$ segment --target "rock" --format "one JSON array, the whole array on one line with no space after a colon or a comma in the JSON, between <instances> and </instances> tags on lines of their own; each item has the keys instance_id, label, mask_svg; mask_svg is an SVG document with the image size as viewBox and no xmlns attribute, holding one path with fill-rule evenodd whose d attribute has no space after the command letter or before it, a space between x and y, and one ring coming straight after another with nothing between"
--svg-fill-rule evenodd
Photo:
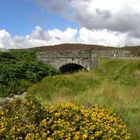
<instances>
[{"instance_id":1,"label":"rock","mask_svg":"<svg viewBox=\"0 0 140 140\"><path fill-rule=\"evenodd\" d=\"M12 97L0 98L0 108L2 108L2 106L8 102L12 101L14 98L20 98L22 100L25 99L27 92L24 92L23 94L20 94L20 95L14 95L12 94ZM12 92L13 93L13 92Z\"/></svg>"},{"instance_id":2,"label":"rock","mask_svg":"<svg viewBox=\"0 0 140 140\"><path fill-rule=\"evenodd\" d=\"M12 98L20 98L20 95L16 95Z\"/></svg>"},{"instance_id":3,"label":"rock","mask_svg":"<svg viewBox=\"0 0 140 140\"><path fill-rule=\"evenodd\" d=\"M4 98L9 101L11 101L13 98L8 97Z\"/></svg>"}]
</instances>

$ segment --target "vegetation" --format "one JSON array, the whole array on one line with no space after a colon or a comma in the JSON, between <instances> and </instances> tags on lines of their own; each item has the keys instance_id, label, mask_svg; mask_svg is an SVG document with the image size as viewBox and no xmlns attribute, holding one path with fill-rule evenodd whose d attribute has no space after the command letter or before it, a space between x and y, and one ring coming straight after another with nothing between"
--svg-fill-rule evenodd
<instances>
[{"instance_id":1,"label":"vegetation","mask_svg":"<svg viewBox=\"0 0 140 140\"><path fill-rule=\"evenodd\" d=\"M20 93L28 89L28 100L14 100L8 103L0 109L0 139L47 139L70 139L124 139L130 139L129 130L132 135L132 139L136 140L140 139L140 126L139 128L140 121L139 117L140 113L140 59L135 59L131 60L125 59L119 59L101 58L94 72L81 72L73 74L52 76L60 73L50 66L43 63L37 60L36 55L37 50L12 50L8 52L0 52L0 96L7 96L12 93ZM46 76L46 78L41 79ZM113 113L114 111L117 115ZM126 123L126 126L123 124Z\"/></svg>"},{"instance_id":2,"label":"vegetation","mask_svg":"<svg viewBox=\"0 0 140 140\"><path fill-rule=\"evenodd\" d=\"M1 110L0 115L0 139L19 139L32 140L36 139L36 140L40 139L55 140L67 140L65 139L72 140L80 140L78 139L87 140L107 139L114 140L112 139L123 140L130 140L130 135L128 132L126 127L121 119L120 119L110 110L96 106L86 107L82 106L78 106L72 103L67 103L65 104L61 103L49 106L45 108L41 107L41 104L34 100L27 100L23 101L19 100L13 100L13 101L4 106Z\"/></svg>"},{"instance_id":3,"label":"vegetation","mask_svg":"<svg viewBox=\"0 0 140 140\"><path fill-rule=\"evenodd\" d=\"M33 50L35 49L31 50L12 50L8 52L0 52L0 96L3 97L7 96L11 93L19 93L24 91L33 83L40 81L43 77L47 76L51 76L56 74L58 73L55 69L48 65L46 65L41 62L37 60L36 55L37 50Z\"/></svg>"},{"instance_id":4,"label":"vegetation","mask_svg":"<svg viewBox=\"0 0 140 140\"><path fill-rule=\"evenodd\" d=\"M132 139L136 140L140 139L140 126L139 128L140 120L139 118L140 114L140 59L130 60L126 60L112 59L104 58L100 60L98 65L95 71L87 73L86 72L82 72L71 75L61 75L52 77L48 77L44 79L39 83L32 86L29 90L30 96L35 97L45 106L47 104L59 102L60 100L64 102L74 101L78 104L87 105L94 105L96 104L100 106L104 106L112 109L116 112L119 117L123 118L129 129L132 134Z\"/></svg>"}]
</instances>

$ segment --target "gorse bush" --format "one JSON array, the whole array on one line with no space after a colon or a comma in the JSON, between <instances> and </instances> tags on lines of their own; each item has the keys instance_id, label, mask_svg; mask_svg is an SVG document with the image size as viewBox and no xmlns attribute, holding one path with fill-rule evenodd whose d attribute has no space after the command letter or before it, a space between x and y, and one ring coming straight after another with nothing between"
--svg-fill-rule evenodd
<instances>
[{"instance_id":1,"label":"gorse bush","mask_svg":"<svg viewBox=\"0 0 140 140\"><path fill-rule=\"evenodd\" d=\"M36 139L36 140L40 139L47 140L61 140L65 139L74 140L97 140L101 139L108 140L129 140L130 136L125 125L121 119L117 117L111 110L102 107L94 106L88 107L82 106L78 106L72 103L60 103L53 105L48 105L45 109L35 100L27 100L21 101L16 99L9 103L4 106L0 111L0 139L19 139L32 140Z\"/></svg>"}]
</instances>

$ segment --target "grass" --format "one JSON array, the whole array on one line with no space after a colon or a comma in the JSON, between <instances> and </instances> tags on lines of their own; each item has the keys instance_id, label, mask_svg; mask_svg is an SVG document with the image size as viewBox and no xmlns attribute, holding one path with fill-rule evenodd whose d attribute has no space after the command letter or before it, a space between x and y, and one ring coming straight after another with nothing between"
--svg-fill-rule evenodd
<instances>
[{"instance_id":1,"label":"grass","mask_svg":"<svg viewBox=\"0 0 140 140\"><path fill-rule=\"evenodd\" d=\"M136 140L140 139L140 125L139 127L140 121L140 65L140 59L134 60L127 60L115 59L103 58L99 60L99 63L94 72L81 72L70 75L61 75L52 77L48 77L42 80L41 82L34 85L29 89L29 95L34 96L44 105L50 103L55 103L61 101L65 102L69 101L73 101L79 104L88 105L92 104L92 105L96 104L107 107L113 109L117 113L119 117L123 118L132 134L132 139Z\"/></svg>"}]
</instances>

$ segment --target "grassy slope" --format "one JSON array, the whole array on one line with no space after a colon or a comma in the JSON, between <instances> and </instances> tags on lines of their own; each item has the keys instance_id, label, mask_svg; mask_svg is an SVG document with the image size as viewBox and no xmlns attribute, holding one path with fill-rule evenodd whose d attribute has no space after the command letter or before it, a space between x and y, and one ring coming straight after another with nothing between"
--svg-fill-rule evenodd
<instances>
[{"instance_id":1,"label":"grassy slope","mask_svg":"<svg viewBox=\"0 0 140 140\"><path fill-rule=\"evenodd\" d=\"M32 95L37 97L43 104L56 102L61 100L64 101L76 101L76 103L81 104L89 105L90 104L97 104L101 105L106 106L113 109L120 117L124 119L133 135L133 139L140 140L140 125L139 127L140 121L139 117L140 115L140 60L120 60L116 59L116 60L104 58L105 59L101 59L95 71L90 73L82 72L76 74L70 75L63 75L45 78L42 82L36 84L30 88L29 93Z\"/></svg>"}]
</instances>

